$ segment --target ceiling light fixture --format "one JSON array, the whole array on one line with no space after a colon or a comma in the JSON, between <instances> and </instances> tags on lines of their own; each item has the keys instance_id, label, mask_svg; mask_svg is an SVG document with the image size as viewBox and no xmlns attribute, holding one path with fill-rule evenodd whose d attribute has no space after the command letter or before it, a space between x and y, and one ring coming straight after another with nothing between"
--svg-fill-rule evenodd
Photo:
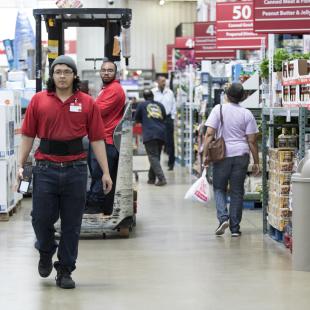
<instances>
[{"instance_id":1,"label":"ceiling light fixture","mask_svg":"<svg viewBox=\"0 0 310 310\"><path fill-rule=\"evenodd\" d=\"M163 6L165 4L165 0L160 0L159 3L159 5Z\"/></svg>"}]
</instances>

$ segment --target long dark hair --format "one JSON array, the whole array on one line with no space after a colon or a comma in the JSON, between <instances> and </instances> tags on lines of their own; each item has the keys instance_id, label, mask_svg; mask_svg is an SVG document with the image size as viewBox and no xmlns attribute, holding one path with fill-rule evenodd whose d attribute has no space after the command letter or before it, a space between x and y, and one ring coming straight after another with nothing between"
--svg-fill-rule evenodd
<instances>
[{"instance_id":1,"label":"long dark hair","mask_svg":"<svg viewBox=\"0 0 310 310\"><path fill-rule=\"evenodd\" d=\"M50 92L55 92L56 90L55 82L54 81L51 75L50 75L48 80L47 83L47 91ZM81 82L79 77L77 76L76 76L73 81L73 92L77 91L78 89L79 91L80 82Z\"/></svg>"}]
</instances>

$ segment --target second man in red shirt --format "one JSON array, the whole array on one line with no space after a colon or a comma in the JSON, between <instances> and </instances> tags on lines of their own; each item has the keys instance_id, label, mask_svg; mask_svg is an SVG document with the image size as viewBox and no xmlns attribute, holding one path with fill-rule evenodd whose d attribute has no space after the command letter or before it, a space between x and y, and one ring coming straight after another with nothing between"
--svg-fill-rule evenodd
<instances>
[{"instance_id":1,"label":"second man in red shirt","mask_svg":"<svg viewBox=\"0 0 310 310\"><path fill-rule=\"evenodd\" d=\"M114 130L121 120L123 116L126 97L123 89L118 80L116 80L117 66L111 61L104 61L101 67L100 74L103 84L103 86L95 102L99 107L102 119L105 126L106 149L107 153L109 169L113 184L112 191L107 195L105 195L102 189L102 171L96 159L92 149L90 149L89 158L90 171L92 179L90 189L87 198L87 205L85 213L103 213L107 215L112 214L116 181L119 156L118 151L114 145L113 136Z\"/></svg>"}]
</instances>

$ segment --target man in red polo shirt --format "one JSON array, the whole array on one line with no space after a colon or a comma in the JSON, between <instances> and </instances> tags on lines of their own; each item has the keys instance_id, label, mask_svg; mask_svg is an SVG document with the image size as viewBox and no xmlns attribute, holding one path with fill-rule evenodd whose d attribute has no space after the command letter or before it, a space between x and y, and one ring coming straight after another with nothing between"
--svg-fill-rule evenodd
<instances>
[{"instance_id":1,"label":"man in red polo shirt","mask_svg":"<svg viewBox=\"0 0 310 310\"><path fill-rule=\"evenodd\" d=\"M58 247L58 261L53 264L57 272L56 282L57 286L67 289L76 287L71 277L71 273L75 268L78 250L78 244L82 218L86 199L87 169L86 154L83 150L82 138L88 134L93 150L104 173L102 177L103 190L109 192L113 186L109 173L104 141L104 128L98 107L94 103L91 97L78 90L79 80L75 63L70 57L62 55L56 58L51 66L50 75L47 85L47 91L43 91L34 95L27 109L22 128L22 139L19 163L19 172L18 179L23 178L23 168L36 136L41 139L40 145L35 154L36 164L33 170L33 195L32 224L37 238L36 247L39 251L40 257L38 268L39 274L43 277L48 277L53 269L52 258ZM54 225L60 216L61 222L61 238L58 246L54 238Z\"/></svg>"},{"instance_id":2,"label":"man in red polo shirt","mask_svg":"<svg viewBox=\"0 0 310 310\"><path fill-rule=\"evenodd\" d=\"M113 210L114 197L117 174L119 155L118 151L114 145L113 138L114 130L121 120L123 116L126 97L123 89L119 82L116 79L117 67L112 61L104 61L101 67L100 73L103 83L103 87L95 101L100 110L102 119L105 126L106 146L109 169L113 183L112 191L108 194L105 194L102 189L102 170L91 148L90 147L89 156L90 170L92 179L90 188L87 199L87 205L85 213L103 213L108 215L112 214Z\"/></svg>"}]
</instances>

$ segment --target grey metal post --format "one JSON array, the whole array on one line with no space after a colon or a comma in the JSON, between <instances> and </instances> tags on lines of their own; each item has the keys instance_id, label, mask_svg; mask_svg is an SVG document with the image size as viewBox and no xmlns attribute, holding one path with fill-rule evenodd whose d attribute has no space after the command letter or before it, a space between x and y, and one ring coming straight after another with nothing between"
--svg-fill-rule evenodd
<instances>
[{"instance_id":1,"label":"grey metal post","mask_svg":"<svg viewBox=\"0 0 310 310\"><path fill-rule=\"evenodd\" d=\"M301 160L305 155L305 136L306 130L307 112L306 108L300 108L299 111L299 160Z\"/></svg>"},{"instance_id":2,"label":"grey metal post","mask_svg":"<svg viewBox=\"0 0 310 310\"><path fill-rule=\"evenodd\" d=\"M266 116L263 110L262 117L262 196L263 194L262 199L263 219L263 233L266 234L267 232L267 216L268 198L268 194L267 173L267 121Z\"/></svg>"},{"instance_id":3,"label":"grey metal post","mask_svg":"<svg viewBox=\"0 0 310 310\"><path fill-rule=\"evenodd\" d=\"M41 15L35 15L36 27L36 63L35 68L36 88L36 92L38 92L42 90L42 52L41 47L42 49L41 36Z\"/></svg>"}]
</instances>

